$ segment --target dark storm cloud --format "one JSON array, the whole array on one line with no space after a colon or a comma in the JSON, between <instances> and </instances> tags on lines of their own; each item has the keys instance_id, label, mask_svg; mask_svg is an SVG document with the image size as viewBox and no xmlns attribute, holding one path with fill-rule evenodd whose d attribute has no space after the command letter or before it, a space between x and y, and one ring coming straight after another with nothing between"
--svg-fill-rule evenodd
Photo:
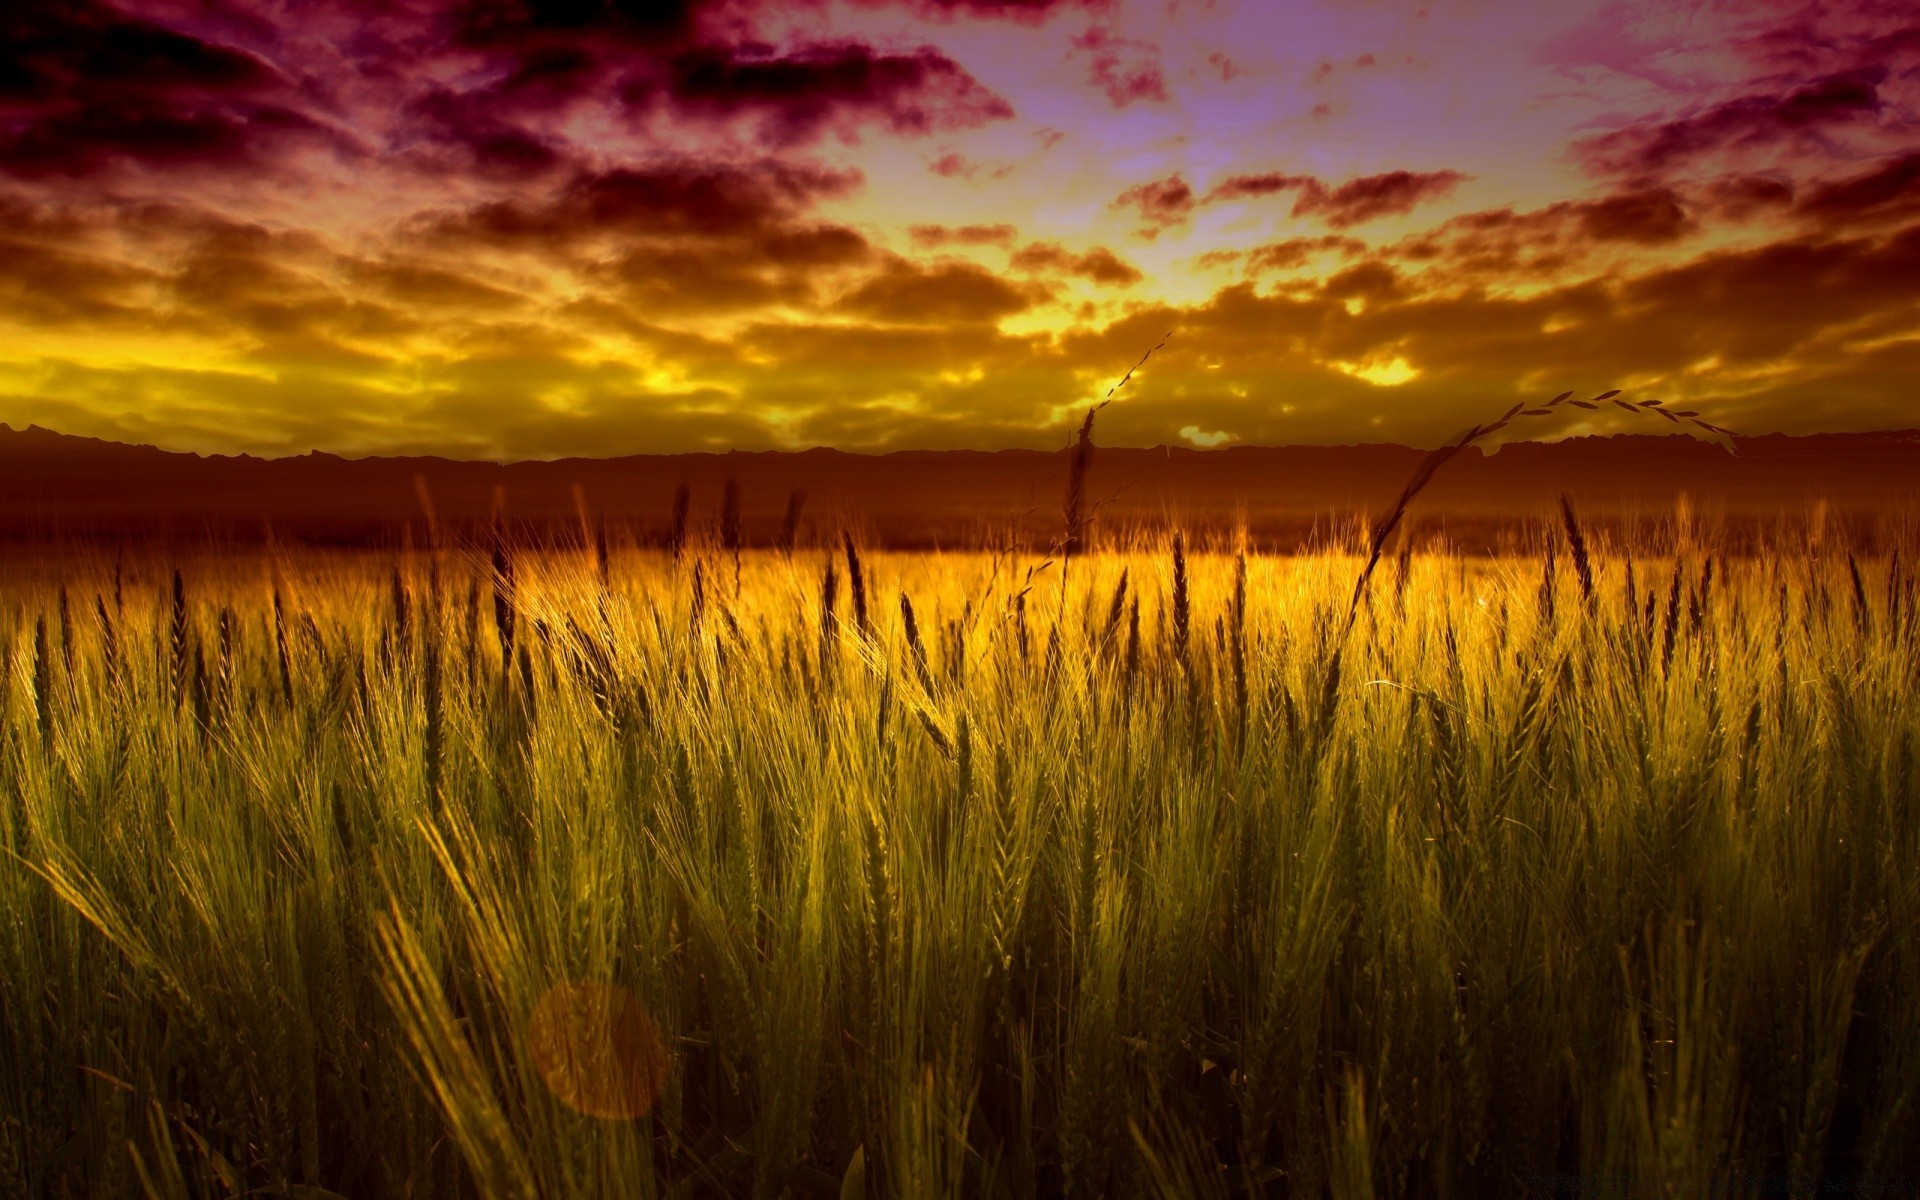
<instances>
[{"instance_id":1,"label":"dark storm cloud","mask_svg":"<svg viewBox=\"0 0 1920 1200\"><path fill-rule=\"evenodd\" d=\"M1797 214L1827 224L1908 219L1920 215L1920 151L1910 151L1885 160L1879 165L1856 175L1822 184L1810 189L1796 207Z\"/></svg>"},{"instance_id":2,"label":"dark storm cloud","mask_svg":"<svg viewBox=\"0 0 1920 1200\"><path fill-rule=\"evenodd\" d=\"M65 4L25 4L0 17L0 174L25 178L82 177L127 164L156 168L258 165L289 144L330 144L345 149L349 140L302 109L295 87L268 63L241 50L216 44L89 0Z\"/></svg>"},{"instance_id":3,"label":"dark storm cloud","mask_svg":"<svg viewBox=\"0 0 1920 1200\"><path fill-rule=\"evenodd\" d=\"M858 6L869 8L905 8L921 16L948 19L959 16L1008 20L1025 23L1038 23L1058 12L1076 10L1100 12L1112 8L1112 0L853 0Z\"/></svg>"},{"instance_id":4,"label":"dark storm cloud","mask_svg":"<svg viewBox=\"0 0 1920 1200\"><path fill-rule=\"evenodd\" d=\"M870 253L866 242L850 230L831 228L808 232L792 231L769 235L738 246L663 243L624 250L613 261L596 263L585 270L585 277L643 312L674 316L741 311L776 305L808 307L817 299L823 282L835 269L865 262Z\"/></svg>"},{"instance_id":5,"label":"dark storm cloud","mask_svg":"<svg viewBox=\"0 0 1920 1200\"><path fill-rule=\"evenodd\" d=\"M848 137L863 122L875 122L891 133L912 136L973 126L1013 116L1013 108L945 55L926 47L907 54L881 54L859 43L811 46L788 56L743 56L740 47L713 45L695 47L671 56L662 77L629 85L626 97L637 108L665 101L684 114L726 117L749 114L762 118L767 141L784 145L810 141L829 129Z\"/></svg>"},{"instance_id":6,"label":"dark storm cloud","mask_svg":"<svg viewBox=\"0 0 1920 1200\"><path fill-rule=\"evenodd\" d=\"M873 128L898 137L967 128L1013 115L1009 104L932 46L885 52L848 39L776 48L757 40L754 22L774 7L758 3L639 0L473 0L444 7L376 5L337 0L291 13L230 13L221 8L157 9L148 17L93 0L17 5L0 19L0 175L46 180L87 177L127 166L162 172L213 166L246 170L281 164L299 148L326 147L343 156L395 155L433 173L510 183L579 163L583 156L561 131L570 107L624 98L629 114L738 123L775 149ZM323 46L311 34L329 23L351 23L355 33ZM964 11L985 16L998 6L978 5ZM375 107L345 105L348 92ZM351 133L355 120L377 133ZM1015 5L1015 16L1044 9Z\"/></svg>"},{"instance_id":7,"label":"dark storm cloud","mask_svg":"<svg viewBox=\"0 0 1920 1200\"><path fill-rule=\"evenodd\" d=\"M1575 215L1580 234L1595 242L1625 242L1643 245L1663 245L1680 239L1697 228L1681 205L1678 195L1669 188L1651 188L1608 197L1564 210Z\"/></svg>"},{"instance_id":8,"label":"dark storm cloud","mask_svg":"<svg viewBox=\"0 0 1920 1200\"><path fill-rule=\"evenodd\" d=\"M489 250L534 255L552 266L565 268L599 295L652 318L736 312L769 305L810 307L820 300L824 288L873 261L875 253L865 237L848 227L812 219L807 212L819 200L847 194L860 183L857 175L769 162L743 166L688 162L580 176L542 199L492 202L426 219L419 233L443 255Z\"/></svg>"},{"instance_id":9,"label":"dark storm cloud","mask_svg":"<svg viewBox=\"0 0 1920 1200\"><path fill-rule=\"evenodd\" d=\"M505 48L539 47L587 37L606 43L634 46L668 46L682 44L697 33L703 19L731 7L711 0L467 0L453 5L445 16L457 44L473 47Z\"/></svg>"},{"instance_id":10,"label":"dark storm cloud","mask_svg":"<svg viewBox=\"0 0 1920 1200\"><path fill-rule=\"evenodd\" d=\"M453 44L498 56L510 64L502 81L463 94L480 123L497 122L531 107L544 108L590 90L618 95L633 115L665 112L675 117L749 122L767 145L792 147L831 133L851 141L867 125L904 137L965 128L1013 116L1011 106L946 55L928 45L904 52L882 52L858 41L842 40L776 48L755 36L755 17L776 6L748 3L555 0L487 0L460 8L452 17Z\"/></svg>"},{"instance_id":11,"label":"dark storm cloud","mask_svg":"<svg viewBox=\"0 0 1920 1200\"><path fill-rule=\"evenodd\" d=\"M1887 76L1884 67L1867 67L1809 81L1781 92L1756 92L1674 119L1642 121L1612 132L1576 142L1572 148L1575 158L1592 174L1655 180L1716 151L1767 149L1815 138L1834 128L1871 121L1882 111L1880 86Z\"/></svg>"},{"instance_id":12,"label":"dark storm cloud","mask_svg":"<svg viewBox=\"0 0 1920 1200\"><path fill-rule=\"evenodd\" d=\"M615 233L655 239L679 238L734 239L763 235L785 228L817 201L849 195L862 181L857 173L767 160L756 164L673 162L646 168L621 168L577 177L547 199L493 201L462 211L428 219L428 231L451 242L472 237L494 245L563 246Z\"/></svg>"},{"instance_id":13,"label":"dark storm cloud","mask_svg":"<svg viewBox=\"0 0 1920 1200\"><path fill-rule=\"evenodd\" d=\"M523 127L447 88L435 88L413 101L409 107L413 135L439 151L452 151L451 155L429 153L427 165L441 169L454 168L492 179L523 180L542 176L563 164L563 150L552 140Z\"/></svg>"}]
</instances>

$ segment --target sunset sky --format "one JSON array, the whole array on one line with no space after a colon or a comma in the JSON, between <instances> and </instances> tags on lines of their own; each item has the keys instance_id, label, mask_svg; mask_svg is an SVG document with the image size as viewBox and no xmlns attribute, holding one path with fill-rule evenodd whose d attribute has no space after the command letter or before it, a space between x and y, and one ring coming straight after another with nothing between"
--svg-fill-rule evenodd
<instances>
[{"instance_id":1,"label":"sunset sky","mask_svg":"<svg viewBox=\"0 0 1920 1200\"><path fill-rule=\"evenodd\" d=\"M1920 425L1920 15L1905 2L1552 4L1457 0L858 0L810 3L610 0L29 1L0 17L0 421L186 450L520 458L691 450L1053 447L1150 345L1174 337L1099 420L1104 445L1435 442L1522 399L1603 387L1680 402L1744 433L1858 430ZM1553 434L1665 430L1609 408L1569 414Z\"/></svg>"}]
</instances>

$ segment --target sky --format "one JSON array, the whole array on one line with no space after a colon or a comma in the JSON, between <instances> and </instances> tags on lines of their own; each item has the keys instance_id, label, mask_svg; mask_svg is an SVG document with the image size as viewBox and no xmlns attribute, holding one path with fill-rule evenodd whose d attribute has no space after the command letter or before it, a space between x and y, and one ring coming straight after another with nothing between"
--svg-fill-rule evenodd
<instances>
[{"instance_id":1,"label":"sky","mask_svg":"<svg viewBox=\"0 0 1920 1200\"><path fill-rule=\"evenodd\" d=\"M1613 388L1753 435L1920 426L1920 9L1904 1L1543 4L1530 0L341 0L28 0L0 17L0 422L197 452L407 454L506 459L720 450L1057 447L1147 350L1172 335L1097 419L1097 443L1135 446L1393 442L1430 446L1521 401ZM1661 422L1605 404L1514 429L1520 437L1668 431Z\"/></svg>"}]
</instances>

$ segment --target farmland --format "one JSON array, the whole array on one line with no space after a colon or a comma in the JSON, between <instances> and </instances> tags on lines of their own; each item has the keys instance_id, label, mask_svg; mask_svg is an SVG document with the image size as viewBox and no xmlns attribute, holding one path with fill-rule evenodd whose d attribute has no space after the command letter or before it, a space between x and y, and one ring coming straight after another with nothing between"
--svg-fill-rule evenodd
<instances>
[{"instance_id":1,"label":"farmland","mask_svg":"<svg viewBox=\"0 0 1920 1200\"><path fill-rule=\"evenodd\" d=\"M1920 628L1912 530L1889 517L1868 544L1795 515L1738 544L1684 511L1620 536L1582 527L1573 512L1541 514L1508 554L1475 558L1426 539L1389 550L1361 596L1353 539L1295 555L1249 553L1232 538L1111 537L1078 553L893 553L827 537L786 553L691 538L677 552L604 531L570 544L444 539L388 549L78 550L9 568L0 598L0 1189L45 1196L1156 1195L1906 1194L1920 1186L1920 874Z\"/></svg>"}]
</instances>

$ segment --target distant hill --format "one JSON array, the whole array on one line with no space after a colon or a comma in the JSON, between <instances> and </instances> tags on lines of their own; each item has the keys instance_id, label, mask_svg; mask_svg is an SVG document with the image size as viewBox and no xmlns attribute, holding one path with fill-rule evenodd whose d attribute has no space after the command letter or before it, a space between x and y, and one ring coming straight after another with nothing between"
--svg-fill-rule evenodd
<instances>
[{"instance_id":1,"label":"distant hill","mask_svg":"<svg viewBox=\"0 0 1920 1200\"><path fill-rule=\"evenodd\" d=\"M739 482L746 539L763 543L778 536L792 491L806 492L802 540L828 540L843 526L884 544L957 545L998 541L1012 528L1041 540L1058 530L1067 459L1065 451L741 452L496 463L393 457L345 458L320 452L279 459L191 454L0 425L0 535L12 538L124 535L257 537L268 521L283 535L347 542L392 538L403 521L423 525L423 491L443 527L485 523L502 496L507 517L528 529L574 530L580 505L642 542L658 536L682 482L691 490L695 520L712 524L727 479ZM1683 492L1696 512L1748 519L1801 512L1822 499L1837 516L1911 507L1920 473L1920 430L1738 438L1734 448L1683 436L1617 436L1507 445L1491 455L1471 450L1448 466L1417 506L1423 521L1450 531L1504 527L1548 513L1563 491L1596 521L1669 511ZM1171 520L1218 529L1243 522L1260 537L1302 539L1388 505L1426 452L1384 443L1359 446L1097 449L1087 488L1101 528L1154 527Z\"/></svg>"}]
</instances>

